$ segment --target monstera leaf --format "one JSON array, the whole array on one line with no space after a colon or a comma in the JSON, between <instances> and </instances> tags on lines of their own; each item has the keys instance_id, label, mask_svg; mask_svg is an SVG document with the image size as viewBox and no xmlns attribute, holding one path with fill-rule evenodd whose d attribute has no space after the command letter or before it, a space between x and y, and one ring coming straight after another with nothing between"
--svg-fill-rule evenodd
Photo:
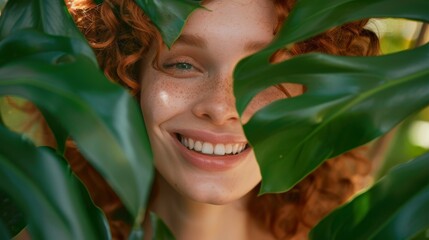
<instances>
[{"instance_id":1,"label":"monstera leaf","mask_svg":"<svg viewBox=\"0 0 429 240\"><path fill-rule=\"evenodd\" d=\"M159 30L165 44L170 47L179 36L185 23L188 16L197 8L201 8L200 3L202 1L194 0L170 0L166 1L162 0L135 0L136 3L144 10L145 14L149 16L152 21Z\"/></svg>"},{"instance_id":2,"label":"monstera leaf","mask_svg":"<svg viewBox=\"0 0 429 240\"><path fill-rule=\"evenodd\" d=\"M423 230L429 227L429 181L428 177L429 169L429 152L419 158L397 167L389 173L369 190L356 197L353 201L335 211L319 223L310 233L310 239L328 239L333 240L348 239L353 240L364 239L373 240L378 239L382 240L386 239L393 240L408 239Z\"/></svg>"},{"instance_id":3,"label":"monstera leaf","mask_svg":"<svg viewBox=\"0 0 429 240\"><path fill-rule=\"evenodd\" d=\"M44 114L50 127L55 134L60 146L64 144L64 140L70 135L88 160L108 182L119 196L135 220L136 227L139 227L143 218L153 173L151 151L140 111L134 99L121 87L108 81L97 67L93 53L74 25L62 0L9 1L0 20L1 37L0 50L0 95L11 95L23 97L33 102ZM53 181L54 176L48 173L39 175L40 183ZM17 196L17 188L5 186L5 191L12 196ZM84 211L85 205L73 205L76 211ZM12 166L15 160L22 157L9 155ZM29 181L17 180L23 186L29 185ZM52 205L51 211L64 211ZM41 214L27 213L37 219ZM61 194L47 196L56 199ZM21 151L18 144L14 151ZM6 138L2 143L11 142ZM84 239L78 236L73 239ZM54 239L64 239L59 237Z\"/></svg>"},{"instance_id":4,"label":"monstera leaf","mask_svg":"<svg viewBox=\"0 0 429 240\"><path fill-rule=\"evenodd\" d=\"M19 135L0 126L0 142L8 144L0 144L0 174L3 178L0 182L0 188L8 192L23 212L28 216L29 229L33 239L110 239L107 223L100 210L93 205L85 188L70 171L66 161L51 149L45 148L37 148ZM4 228L0 228L0 236L8 236L9 232ZM51 227L54 222L55 227Z\"/></svg>"},{"instance_id":5,"label":"monstera leaf","mask_svg":"<svg viewBox=\"0 0 429 240\"><path fill-rule=\"evenodd\" d=\"M82 34L78 30L67 11L64 1L36 0L22 0L18 1L9 1L0 19L0 41L17 30L31 28L50 35L67 37L78 40L73 44L74 52L87 56L97 67L97 62L92 50L85 40ZM11 52L16 51L20 52L24 49L9 49ZM5 62L11 53L2 58ZM37 47L33 44L33 48L37 49Z\"/></svg>"},{"instance_id":6,"label":"monstera leaf","mask_svg":"<svg viewBox=\"0 0 429 240\"><path fill-rule=\"evenodd\" d=\"M73 52L85 55L93 62L94 66L98 66L97 61L94 54L82 35L77 29L66 9L64 3L60 1L27 0L10 2L0 18L0 41L9 35L21 29L33 29L47 34L72 38L77 40L69 42L69 46L58 45L57 47L60 51L63 47L72 49ZM21 54L25 55L31 52L40 51L45 46L50 45L50 41L44 41L41 46L34 45L28 45L28 43L18 38L13 48L3 48L3 54L0 62L6 62L12 57L17 57ZM55 121L51 121L51 118L46 118L51 127L55 128L54 134L57 142L59 152L64 152L65 142L68 136L67 132L59 127Z\"/></svg>"},{"instance_id":7,"label":"monstera leaf","mask_svg":"<svg viewBox=\"0 0 429 240\"><path fill-rule=\"evenodd\" d=\"M294 57L281 63L273 64L268 63L269 57L278 49L306 39L333 27L358 19L373 17L400 17L429 22L429 0L413 0L405 2L400 0L359 1L341 0L320 1L300 0L296 5L275 41L264 50L241 61L235 70L234 76L238 110L241 114L249 102L257 93L272 85L286 82L306 85L307 91L302 95L294 98L279 100L258 111L244 127L246 135L255 151L263 176L261 192L281 192L289 189L327 159L370 141L386 132L410 114L421 109L429 104L429 44L419 48L395 54L376 57L354 57L334 56L313 53Z\"/></svg>"}]
</instances>

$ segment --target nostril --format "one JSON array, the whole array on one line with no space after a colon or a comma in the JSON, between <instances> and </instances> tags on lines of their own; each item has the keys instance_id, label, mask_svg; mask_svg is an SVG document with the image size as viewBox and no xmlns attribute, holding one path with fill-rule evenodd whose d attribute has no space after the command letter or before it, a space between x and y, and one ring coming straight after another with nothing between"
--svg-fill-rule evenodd
<instances>
[{"instance_id":1,"label":"nostril","mask_svg":"<svg viewBox=\"0 0 429 240\"><path fill-rule=\"evenodd\" d=\"M194 115L203 120L208 121L215 125L222 125L228 122L234 121L238 121L239 118L238 113L235 107L235 104L231 104L217 100L208 101L210 99L206 99L196 104L192 111Z\"/></svg>"}]
</instances>

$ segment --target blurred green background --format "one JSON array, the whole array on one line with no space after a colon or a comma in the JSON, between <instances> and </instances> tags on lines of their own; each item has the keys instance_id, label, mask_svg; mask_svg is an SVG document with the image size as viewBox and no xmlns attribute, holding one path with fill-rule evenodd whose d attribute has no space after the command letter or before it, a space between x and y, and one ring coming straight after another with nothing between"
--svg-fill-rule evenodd
<instances>
[{"instance_id":1,"label":"blurred green background","mask_svg":"<svg viewBox=\"0 0 429 240\"><path fill-rule=\"evenodd\" d=\"M377 168L375 172L376 176L382 176L393 166L401 162L410 160L428 151L429 149L429 106L422 111L411 116L398 126L389 137L389 145L382 161ZM409 48L413 48L423 44L429 41L429 36L428 25L412 21L400 19L385 19L381 20L377 19L370 23L369 27L376 31L380 35L382 53L387 54L403 50ZM429 180L429 169L425 169L428 171L428 182Z\"/></svg>"}]
</instances>

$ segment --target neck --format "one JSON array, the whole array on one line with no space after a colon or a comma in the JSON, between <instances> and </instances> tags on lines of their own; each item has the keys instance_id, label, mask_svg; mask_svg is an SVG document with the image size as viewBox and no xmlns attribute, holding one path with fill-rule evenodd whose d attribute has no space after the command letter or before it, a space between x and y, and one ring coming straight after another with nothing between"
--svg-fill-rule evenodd
<instances>
[{"instance_id":1,"label":"neck","mask_svg":"<svg viewBox=\"0 0 429 240\"><path fill-rule=\"evenodd\" d=\"M152 200L151 211L155 212L165 223L170 229L177 240L187 239L185 240L203 239L207 240L222 239L229 240L252 239L256 239L254 232L258 227L249 214L247 206L249 195L227 204L221 205L216 205L197 202L183 196L172 188L162 177L157 176L156 190Z\"/></svg>"}]
</instances>

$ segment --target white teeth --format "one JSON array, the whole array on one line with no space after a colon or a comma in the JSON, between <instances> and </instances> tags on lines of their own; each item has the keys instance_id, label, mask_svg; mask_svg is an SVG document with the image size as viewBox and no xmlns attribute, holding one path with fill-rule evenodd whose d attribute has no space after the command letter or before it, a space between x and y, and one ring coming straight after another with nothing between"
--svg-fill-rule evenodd
<instances>
[{"instance_id":1,"label":"white teeth","mask_svg":"<svg viewBox=\"0 0 429 240\"><path fill-rule=\"evenodd\" d=\"M225 145L223 144L216 144L215 148L214 149L214 154L217 155L225 155Z\"/></svg>"},{"instance_id":2,"label":"white teeth","mask_svg":"<svg viewBox=\"0 0 429 240\"><path fill-rule=\"evenodd\" d=\"M213 145L210 143L204 142L202 147L202 151L200 152L207 154L213 154Z\"/></svg>"},{"instance_id":3,"label":"white teeth","mask_svg":"<svg viewBox=\"0 0 429 240\"><path fill-rule=\"evenodd\" d=\"M241 144L240 146L239 144L238 152L240 152L244 149L245 145Z\"/></svg>"},{"instance_id":4,"label":"white teeth","mask_svg":"<svg viewBox=\"0 0 429 240\"><path fill-rule=\"evenodd\" d=\"M188 139L188 148L192 150L194 147L194 140L192 139Z\"/></svg>"},{"instance_id":5,"label":"white teeth","mask_svg":"<svg viewBox=\"0 0 429 240\"><path fill-rule=\"evenodd\" d=\"M180 134L180 142L189 149L209 155L220 155L233 154L237 154L241 152L246 148L246 144L244 143L231 143L225 144L219 143L215 144L207 142L204 142L184 137Z\"/></svg>"},{"instance_id":6,"label":"white teeth","mask_svg":"<svg viewBox=\"0 0 429 240\"><path fill-rule=\"evenodd\" d=\"M200 141L196 141L194 147L195 150L201 152L202 148L202 143Z\"/></svg>"},{"instance_id":7,"label":"white teeth","mask_svg":"<svg viewBox=\"0 0 429 240\"><path fill-rule=\"evenodd\" d=\"M232 144L226 144L225 147L225 153L227 154L231 154L232 152Z\"/></svg>"},{"instance_id":8,"label":"white teeth","mask_svg":"<svg viewBox=\"0 0 429 240\"><path fill-rule=\"evenodd\" d=\"M234 144L232 147L232 153L235 154L238 152L238 144Z\"/></svg>"}]
</instances>

